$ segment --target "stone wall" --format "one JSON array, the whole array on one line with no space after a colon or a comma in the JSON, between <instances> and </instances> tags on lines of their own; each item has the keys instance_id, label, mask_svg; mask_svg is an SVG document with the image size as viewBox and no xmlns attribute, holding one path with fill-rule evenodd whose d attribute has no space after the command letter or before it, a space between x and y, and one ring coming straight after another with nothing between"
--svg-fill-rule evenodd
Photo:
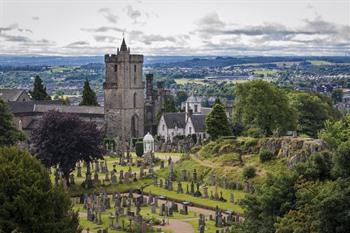
<instances>
[{"instance_id":1,"label":"stone wall","mask_svg":"<svg viewBox=\"0 0 350 233\"><path fill-rule=\"evenodd\" d=\"M286 137L281 137L279 138L264 138L259 140L258 148L260 148L260 150L265 149L271 151L275 156L280 157L287 157L289 166L294 166L297 162L304 161L313 153L321 151L327 149L327 145L323 140L319 139L302 138Z\"/></svg>"}]
</instances>

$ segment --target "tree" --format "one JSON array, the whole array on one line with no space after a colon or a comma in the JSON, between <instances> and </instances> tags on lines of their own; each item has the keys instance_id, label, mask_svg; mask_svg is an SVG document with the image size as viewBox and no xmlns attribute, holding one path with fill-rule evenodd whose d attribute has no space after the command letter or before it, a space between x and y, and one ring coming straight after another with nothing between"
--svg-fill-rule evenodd
<instances>
[{"instance_id":1,"label":"tree","mask_svg":"<svg viewBox=\"0 0 350 233\"><path fill-rule=\"evenodd\" d=\"M50 94L49 96L46 91L46 87L43 84L43 82L41 78L37 75L36 74L34 82L34 86L33 91L30 91L31 96L33 100L51 100Z\"/></svg>"},{"instance_id":2,"label":"tree","mask_svg":"<svg viewBox=\"0 0 350 233\"><path fill-rule=\"evenodd\" d=\"M183 91L178 91L176 94L176 106L181 106L181 103L187 100L188 96L187 92Z\"/></svg>"},{"instance_id":3,"label":"tree","mask_svg":"<svg viewBox=\"0 0 350 233\"><path fill-rule=\"evenodd\" d=\"M350 177L350 141L348 140L340 145L335 153L333 157L334 166L332 171L334 176L337 177L341 177L343 178Z\"/></svg>"},{"instance_id":4,"label":"tree","mask_svg":"<svg viewBox=\"0 0 350 233\"><path fill-rule=\"evenodd\" d=\"M258 129L265 135L271 135L275 132L284 134L287 130L294 130L296 127L296 115L289 103L286 93L269 83L261 80L252 81L237 85L235 91L236 99L235 97L234 120L234 124L242 124L246 132L249 128Z\"/></svg>"},{"instance_id":5,"label":"tree","mask_svg":"<svg viewBox=\"0 0 350 233\"><path fill-rule=\"evenodd\" d=\"M82 106L97 106L99 105L97 101L96 94L91 88L88 80L86 79L84 83L83 93L82 98L82 100L79 105Z\"/></svg>"},{"instance_id":6,"label":"tree","mask_svg":"<svg viewBox=\"0 0 350 233\"><path fill-rule=\"evenodd\" d=\"M175 100L174 96L170 95L167 95L165 98L164 106L165 110L165 112L176 112L176 109Z\"/></svg>"},{"instance_id":7,"label":"tree","mask_svg":"<svg viewBox=\"0 0 350 233\"><path fill-rule=\"evenodd\" d=\"M90 162L95 159L102 158L103 152L103 137L102 133L93 122L85 122L79 119L77 115L62 113L55 111L51 111L44 115L37 128L33 130L32 140L34 146L33 151L46 167L50 167L58 165L64 175L67 184L69 187L69 174L74 170L76 162L83 160L86 162Z\"/></svg>"},{"instance_id":8,"label":"tree","mask_svg":"<svg viewBox=\"0 0 350 233\"><path fill-rule=\"evenodd\" d=\"M211 137L214 140L221 136L227 136L232 135L232 134L227 117L224 107L220 104L214 104L213 108L206 118L205 121L207 134L208 133Z\"/></svg>"},{"instance_id":9,"label":"tree","mask_svg":"<svg viewBox=\"0 0 350 233\"><path fill-rule=\"evenodd\" d=\"M322 129L326 120L332 120L336 118L337 114L335 109L333 109L331 102L327 99L313 93L301 92L294 92L290 94L291 104L297 114L297 130L301 133L303 133L313 137L317 136L318 132Z\"/></svg>"},{"instance_id":10,"label":"tree","mask_svg":"<svg viewBox=\"0 0 350 233\"><path fill-rule=\"evenodd\" d=\"M7 104L0 97L0 146L7 145L13 145L17 142L25 139L25 138L24 134L15 127L13 119L13 116L10 111Z\"/></svg>"},{"instance_id":11,"label":"tree","mask_svg":"<svg viewBox=\"0 0 350 233\"><path fill-rule=\"evenodd\" d=\"M328 120L325 121L324 127L325 128L320 131L319 136L322 139L327 142L331 149L335 149L342 143L346 141L350 138L350 115L348 115L346 116L340 120L336 121Z\"/></svg>"},{"instance_id":12,"label":"tree","mask_svg":"<svg viewBox=\"0 0 350 233\"><path fill-rule=\"evenodd\" d=\"M0 149L0 232L46 233L72 233L81 232L78 219L78 213L73 211L69 196L59 188L53 188L47 171L36 158L33 157L26 152L15 147L5 147Z\"/></svg>"}]
</instances>

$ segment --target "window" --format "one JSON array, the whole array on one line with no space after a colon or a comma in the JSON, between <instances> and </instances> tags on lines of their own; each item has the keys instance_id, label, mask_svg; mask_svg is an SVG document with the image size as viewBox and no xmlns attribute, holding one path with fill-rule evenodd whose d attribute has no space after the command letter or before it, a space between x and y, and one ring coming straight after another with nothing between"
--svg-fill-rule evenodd
<instances>
[{"instance_id":1,"label":"window","mask_svg":"<svg viewBox=\"0 0 350 233\"><path fill-rule=\"evenodd\" d=\"M192 127L189 127L189 134L192 134Z\"/></svg>"},{"instance_id":2,"label":"window","mask_svg":"<svg viewBox=\"0 0 350 233\"><path fill-rule=\"evenodd\" d=\"M174 132L172 132L171 135L174 136Z\"/></svg>"},{"instance_id":3,"label":"window","mask_svg":"<svg viewBox=\"0 0 350 233\"><path fill-rule=\"evenodd\" d=\"M133 100L133 108L136 108L136 105L137 93L134 93Z\"/></svg>"},{"instance_id":4,"label":"window","mask_svg":"<svg viewBox=\"0 0 350 233\"><path fill-rule=\"evenodd\" d=\"M134 84L136 84L136 79L137 77L136 72L137 68L135 64L134 66Z\"/></svg>"},{"instance_id":5,"label":"window","mask_svg":"<svg viewBox=\"0 0 350 233\"><path fill-rule=\"evenodd\" d=\"M163 123L162 128L163 132L165 129L165 125Z\"/></svg>"},{"instance_id":6,"label":"window","mask_svg":"<svg viewBox=\"0 0 350 233\"><path fill-rule=\"evenodd\" d=\"M194 112L198 112L198 105L194 105Z\"/></svg>"},{"instance_id":7,"label":"window","mask_svg":"<svg viewBox=\"0 0 350 233\"><path fill-rule=\"evenodd\" d=\"M117 72L118 70L118 65L114 65L114 72Z\"/></svg>"}]
</instances>

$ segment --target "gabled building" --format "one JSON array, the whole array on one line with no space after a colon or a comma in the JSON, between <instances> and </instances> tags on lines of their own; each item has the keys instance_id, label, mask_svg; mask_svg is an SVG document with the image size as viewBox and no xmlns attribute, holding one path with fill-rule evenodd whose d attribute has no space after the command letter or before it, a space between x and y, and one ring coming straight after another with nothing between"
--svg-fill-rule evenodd
<instances>
[{"instance_id":1,"label":"gabled building","mask_svg":"<svg viewBox=\"0 0 350 233\"><path fill-rule=\"evenodd\" d=\"M6 102L14 102L12 101L21 102L30 101L31 99L27 92L25 90L21 89L0 89L0 98L2 99Z\"/></svg>"},{"instance_id":2,"label":"gabled building","mask_svg":"<svg viewBox=\"0 0 350 233\"><path fill-rule=\"evenodd\" d=\"M167 142L173 142L175 136L185 136L196 135L197 139L203 140L208 137L208 135L205 130L205 116L209 113L208 108L202 108L201 99L192 95L182 104L182 106L186 112L164 113L159 121L157 133L161 138Z\"/></svg>"}]
</instances>

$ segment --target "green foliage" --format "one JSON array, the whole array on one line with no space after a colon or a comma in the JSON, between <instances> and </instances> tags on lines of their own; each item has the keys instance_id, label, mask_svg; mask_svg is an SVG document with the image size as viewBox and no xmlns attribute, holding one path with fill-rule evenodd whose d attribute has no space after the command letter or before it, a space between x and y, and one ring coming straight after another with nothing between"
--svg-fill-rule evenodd
<instances>
[{"instance_id":1,"label":"green foliage","mask_svg":"<svg viewBox=\"0 0 350 233\"><path fill-rule=\"evenodd\" d=\"M263 185L259 188L258 188L254 194L247 195L246 199L243 201L243 205L246 211L245 212L244 232L248 233L268 233L275 232L275 224L278 218L282 216L295 206L295 198L296 200L294 184L297 177L295 174L286 172L274 176L268 175Z\"/></svg>"},{"instance_id":2,"label":"green foliage","mask_svg":"<svg viewBox=\"0 0 350 233\"><path fill-rule=\"evenodd\" d=\"M338 115L337 111L333 107L331 101L325 97L313 93L299 92L291 92L289 95L291 100L291 104L295 110L297 114L297 130L299 133L303 133L313 137L317 136L317 134L323 127L326 120L331 120L335 119Z\"/></svg>"},{"instance_id":3,"label":"green foliage","mask_svg":"<svg viewBox=\"0 0 350 233\"><path fill-rule=\"evenodd\" d=\"M167 95L165 98L164 104L165 112L175 112L177 111L175 103L175 99L174 96L170 95Z\"/></svg>"},{"instance_id":4,"label":"green foliage","mask_svg":"<svg viewBox=\"0 0 350 233\"><path fill-rule=\"evenodd\" d=\"M269 83L261 80L252 81L237 85L235 92L236 97L235 100L234 124L239 124L244 126L245 130L252 128L259 128L264 135L272 135L273 132L277 131L283 134L287 131L295 129L296 125L296 117L294 112L290 105L286 94L281 90Z\"/></svg>"},{"instance_id":5,"label":"green foliage","mask_svg":"<svg viewBox=\"0 0 350 233\"><path fill-rule=\"evenodd\" d=\"M84 87L83 91L82 100L79 105L82 106L99 106L98 102L97 101L96 94L91 88L88 80L86 79L84 83Z\"/></svg>"},{"instance_id":6,"label":"green foliage","mask_svg":"<svg viewBox=\"0 0 350 233\"><path fill-rule=\"evenodd\" d=\"M37 75L36 74L34 82L34 86L33 91L30 91L30 94L33 100L51 100L51 97L47 94L46 89L46 88L43 84L43 82L41 78Z\"/></svg>"},{"instance_id":7,"label":"green foliage","mask_svg":"<svg viewBox=\"0 0 350 233\"><path fill-rule=\"evenodd\" d=\"M188 96L187 92L185 91L178 91L176 94L176 106L181 106L181 103L187 100Z\"/></svg>"},{"instance_id":8,"label":"green foliage","mask_svg":"<svg viewBox=\"0 0 350 233\"><path fill-rule=\"evenodd\" d=\"M347 141L350 137L350 115L345 116L345 117L338 121L332 121L328 120L325 122L324 129L320 130L319 137L327 142L329 146L333 149L337 148L341 143Z\"/></svg>"},{"instance_id":9,"label":"green foliage","mask_svg":"<svg viewBox=\"0 0 350 233\"><path fill-rule=\"evenodd\" d=\"M214 140L221 136L227 136L232 135L232 134L226 114L224 107L220 104L215 104L213 108L206 118L205 122L206 126L206 130L207 132L211 137Z\"/></svg>"},{"instance_id":10,"label":"green foliage","mask_svg":"<svg viewBox=\"0 0 350 233\"><path fill-rule=\"evenodd\" d=\"M350 217L349 213L350 205L350 183L349 179L345 180L340 179L333 182L326 182L322 183L316 182L307 182L297 186L298 188L296 194L297 197L296 208L288 212L286 215L279 219L276 225L276 233L302 232L313 233L311 232L326 233L334 232L343 233L350 232Z\"/></svg>"},{"instance_id":11,"label":"green foliage","mask_svg":"<svg viewBox=\"0 0 350 233\"><path fill-rule=\"evenodd\" d=\"M261 162L263 163L269 161L273 158L273 153L271 151L267 150L262 150L261 152L260 150L259 157Z\"/></svg>"},{"instance_id":12,"label":"green foliage","mask_svg":"<svg viewBox=\"0 0 350 233\"><path fill-rule=\"evenodd\" d=\"M7 104L0 97L0 146L7 145L13 145L18 141L24 140L25 138L24 134L15 127L13 120L13 116L10 111Z\"/></svg>"},{"instance_id":13,"label":"green foliage","mask_svg":"<svg viewBox=\"0 0 350 233\"><path fill-rule=\"evenodd\" d=\"M332 159L332 154L327 151L323 151L325 152L316 153L312 154L305 163L301 163L297 165L296 169L298 173L308 180L326 180L331 178L331 172L333 164Z\"/></svg>"},{"instance_id":14,"label":"green foliage","mask_svg":"<svg viewBox=\"0 0 350 233\"><path fill-rule=\"evenodd\" d=\"M143 147L143 142L137 141L136 144L135 148L136 152L136 154L139 158L140 157L144 154Z\"/></svg>"},{"instance_id":15,"label":"green foliage","mask_svg":"<svg viewBox=\"0 0 350 233\"><path fill-rule=\"evenodd\" d=\"M256 171L255 167L251 166L247 166L249 167L245 167L243 170L243 177L247 179L248 179L252 178L256 176Z\"/></svg>"},{"instance_id":16,"label":"green foliage","mask_svg":"<svg viewBox=\"0 0 350 233\"><path fill-rule=\"evenodd\" d=\"M334 164L333 171L332 171L335 177L344 177L342 178L350 177L350 140L340 144L340 145L337 150L334 154L333 159Z\"/></svg>"},{"instance_id":17,"label":"green foliage","mask_svg":"<svg viewBox=\"0 0 350 233\"><path fill-rule=\"evenodd\" d=\"M47 171L38 160L33 157L26 152L14 147L9 148L0 148L0 232L46 233L71 233L80 232L78 218L78 214L72 211L70 200L69 196L61 189L53 188Z\"/></svg>"}]
</instances>

